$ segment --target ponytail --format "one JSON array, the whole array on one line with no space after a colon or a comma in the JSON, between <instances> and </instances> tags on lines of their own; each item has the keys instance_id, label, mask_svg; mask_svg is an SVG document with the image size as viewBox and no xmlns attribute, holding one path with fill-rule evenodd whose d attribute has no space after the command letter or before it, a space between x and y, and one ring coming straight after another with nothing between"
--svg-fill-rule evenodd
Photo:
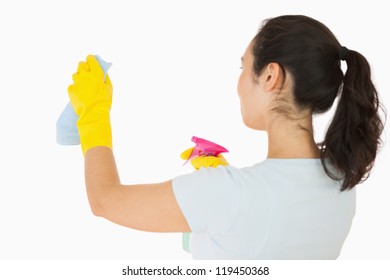
<instances>
[{"instance_id":1,"label":"ponytail","mask_svg":"<svg viewBox=\"0 0 390 280\"><path fill-rule=\"evenodd\" d=\"M380 137L384 127L379 112L381 109L385 115L385 110L381 105L379 101L378 94L371 80L371 74L370 67L367 61L360 53L350 50L346 50L343 46L343 61L345 58L347 65L347 69L340 90L339 102L333 119L326 133L324 140L320 145L321 151L321 160L327 174L332 178L338 180L342 180L341 191L351 189L358 184L366 180L369 176L381 143ZM336 168L337 172L332 171L328 164Z\"/></svg>"}]
</instances>

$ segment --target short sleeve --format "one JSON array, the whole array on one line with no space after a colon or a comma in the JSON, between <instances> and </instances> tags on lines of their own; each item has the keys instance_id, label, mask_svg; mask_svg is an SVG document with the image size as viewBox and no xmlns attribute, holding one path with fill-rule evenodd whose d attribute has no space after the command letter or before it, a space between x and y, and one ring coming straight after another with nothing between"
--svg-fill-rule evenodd
<instances>
[{"instance_id":1,"label":"short sleeve","mask_svg":"<svg viewBox=\"0 0 390 280\"><path fill-rule=\"evenodd\" d=\"M240 198L240 188L239 179L236 168L229 166L219 166L216 168L203 168L190 174L184 175L174 178L172 182L174 195L193 233L200 233L217 234L224 233L232 224L237 215Z\"/></svg>"}]
</instances>

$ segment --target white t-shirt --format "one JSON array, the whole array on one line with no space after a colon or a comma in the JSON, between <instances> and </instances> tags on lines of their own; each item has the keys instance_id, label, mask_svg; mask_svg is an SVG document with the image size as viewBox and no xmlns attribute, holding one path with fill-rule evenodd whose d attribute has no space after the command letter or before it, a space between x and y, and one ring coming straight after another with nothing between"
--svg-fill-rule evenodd
<instances>
[{"instance_id":1,"label":"white t-shirt","mask_svg":"<svg viewBox=\"0 0 390 280\"><path fill-rule=\"evenodd\" d=\"M178 203L192 231L190 247L194 259L336 259L339 255L343 244L350 230L355 211L356 189L340 192L340 183L328 177L324 171L320 159L267 159L253 166L240 169L232 167L203 168L190 174L180 176L173 179L173 190Z\"/></svg>"}]
</instances>

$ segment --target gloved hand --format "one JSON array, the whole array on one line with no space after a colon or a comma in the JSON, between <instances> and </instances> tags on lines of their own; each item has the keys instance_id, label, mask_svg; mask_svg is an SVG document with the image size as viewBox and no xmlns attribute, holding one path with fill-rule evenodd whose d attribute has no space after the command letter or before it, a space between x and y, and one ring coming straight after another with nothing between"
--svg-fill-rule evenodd
<instances>
[{"instance_id":1,"label":"gloved hand","mask_svg":"<svg viewBox=\"0 0 390 280\"><path fill-rule=\"evenodd\" d=\"M226 166L229 165L229 164L223 156L224 155L220 154L216 156L199 156L192 159L191 162L192 166L197 170L201 168L202 167L206 168L209 167L214 167L214 168L220 165ZM182 159L187 160L190 156L194 148L195 147L192 147L182 152L180 156Z\"/></svg>"},{"instance_id":2,"label":"gloved hand","mask_svg":"<svg viewBox=\"0 0 390 280\"><path fill-rule=\"evenodd\" d=\"M73 84L68 87L68 92L71 104L75 112L79 117L77 125L80 136L80 141L82 149L84 155L91 148L97 146L104 146L112 148L112 136L110 120L110 112L112 101L112 96L113 88L109 76L105 75L98 61L94 55L88 55L85 61L79 63L76 73L72 75Z\"/></svg>"}]
</instances>

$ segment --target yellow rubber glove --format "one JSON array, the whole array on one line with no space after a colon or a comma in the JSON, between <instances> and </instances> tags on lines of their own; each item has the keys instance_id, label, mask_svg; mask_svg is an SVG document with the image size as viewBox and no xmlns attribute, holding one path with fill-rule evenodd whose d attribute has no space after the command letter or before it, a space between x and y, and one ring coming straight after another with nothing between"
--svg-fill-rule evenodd
<instances>
[{"instance_id":1,"label":"yellow rubber glove","mask_svg":"<svg viewBox=\"0 0 390 280\"><path fill-rule=\"evenodd\" d=\"M88 55L85 62L83 61L79 63L76 73L72 75L73 84L68 87L68 92L71 104L75 112L79 117L77 125L80 136L80 141L82 149L84 155L91 148L97 146L104 146L112 148L112 136L110 120L110 112L112 101L112 96L113 88L109 76L105 75L98 61L94 55Z\"/></svg>"},{"instance_id":2,"label":"yellow rubber glove","mask_svg":"<svg viewBox=\"0 0 390 280\"><path fill-rule=\"evenodd\" d=\"M206 168L209 167L214 167L214 168L220 165L226 166L230 164L226 161L226 159L221 155L223 154L220 154L216 156L199 156L192 159L191 162L192 166L197 170L201 168L202 167ZM187 160L190 156L191 155L194 148L195 147L192 147L188 149L181 153L180 157L185 160Z\"/></svg>"}]
</instances>

